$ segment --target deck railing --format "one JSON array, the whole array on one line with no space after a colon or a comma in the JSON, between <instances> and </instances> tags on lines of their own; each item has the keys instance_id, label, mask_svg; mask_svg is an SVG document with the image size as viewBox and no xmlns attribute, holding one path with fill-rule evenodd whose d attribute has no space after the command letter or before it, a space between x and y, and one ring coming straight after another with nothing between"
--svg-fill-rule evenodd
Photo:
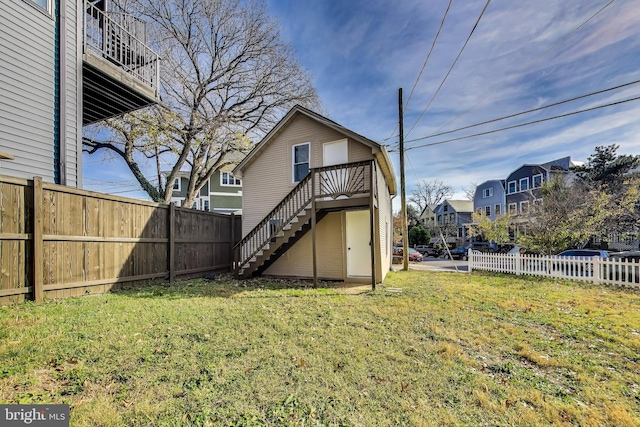
<instances>
[{"instance_id":1,"label":"deck railing","mask_svg":"<svg viewBox=\"0 0 640 427\"><path fill-rule=\"evenodd\" d=\"M128 74L154 90L157 96L159 92L159 67L160 57L153 49L146 44L146 27L143 21L134 16L121 13L106 13L87 0L84 1L83 38L84 36L83 52L89 51L114 63Z\"/></svg>"}]
</instances>

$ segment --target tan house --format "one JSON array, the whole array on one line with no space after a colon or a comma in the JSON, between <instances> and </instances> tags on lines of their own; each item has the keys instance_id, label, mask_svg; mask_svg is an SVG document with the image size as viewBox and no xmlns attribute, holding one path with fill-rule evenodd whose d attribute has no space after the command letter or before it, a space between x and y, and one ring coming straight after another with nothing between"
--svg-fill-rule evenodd
<instances>
[{"instance_id":1,"label":"tan house","mask_svg":"<svg viewBox=\"0 0 640 427\"><path fill-rule=\"evenodd\" d=\"M306 108L296 106L279 122L233 171L233 175L243 180L243 193L242 240L235 248L236 273L245 278L262 274L316 279L371 283L373 287L383 280L391 265L392 251L392 217L391 196L396 194L396 183L392 164L384 147Z\"/></svg>"}]
</instances>

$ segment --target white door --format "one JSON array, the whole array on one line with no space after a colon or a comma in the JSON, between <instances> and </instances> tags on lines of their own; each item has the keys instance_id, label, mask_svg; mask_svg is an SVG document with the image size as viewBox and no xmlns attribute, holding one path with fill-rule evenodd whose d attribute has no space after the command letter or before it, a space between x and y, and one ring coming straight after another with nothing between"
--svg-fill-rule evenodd
<instances>
[{"instance_id":1,"label":"white door","mask_svg":"<svg viewBox=\"0 0 640 427\"><path fill-rule=\"evenodd\" d=\"M348 163L348 140L344 139L337 141L329 142L323 144L323 166L330 166ZM338 194L348 191L348 171L345 169L340 169L323 173L323 187L321 191L332 194ZM342 198L347 196L342 196Z\"/></svg>"},{"instance_id":2,"label":"white door","mask_svg":"<svg viewBox=\"0 0 640 427\"><path fill-rule=\"evenodd\" d=\"M365 210L361 211L346 211L346 232L347 254L347 277L371 277L371 253L370 222L369 211Z\"/></svg>"}]
</instances>

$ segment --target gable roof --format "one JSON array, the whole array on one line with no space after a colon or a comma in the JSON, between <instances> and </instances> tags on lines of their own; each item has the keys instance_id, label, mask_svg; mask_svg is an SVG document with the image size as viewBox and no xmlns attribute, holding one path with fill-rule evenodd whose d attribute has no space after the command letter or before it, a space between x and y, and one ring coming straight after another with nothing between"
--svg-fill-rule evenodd
<instances>
[{"instance_id":1,"label":"gable roof","mask_svg":"<svg viewBox=\"0 0 640 427\"><path fill-rule=\"evenodd\" d=\"M447 199L442 203L448 203L456 212L460 213L469 212L473 212L473 201L469 200L453 200Z\"/></svg>"},{"instance_id":2,"label":"gable roof","mask_svg":"<svg viewBox=\"0 0 640 427\"><path fill-rule=\"evenodd\" d=\"M434 203L435 204L428 204L422 211L419 218L426 218L427 216L427 211L431 211L430 212L431 215L435 214L435 211L439 205Z\"/></svg>"},{"instance_id":3,"label":"gable roof","mask_svg":"<svg viewBox=\"0 0 640 427\"><path fill-rule=\"evenodd\" d=\"M334 130L355 141L372 148L375 156L379 163L391 195L395 195L397 186L393 166L385 147L365 137L354 132L331 120L300 105L296 105L283 117L236 167L233 171L235 176L242 178L242 172L253 160L257 156L272 142L279 133L287 124L300 115L302 115Z\"/></svg>"}]
</instances>

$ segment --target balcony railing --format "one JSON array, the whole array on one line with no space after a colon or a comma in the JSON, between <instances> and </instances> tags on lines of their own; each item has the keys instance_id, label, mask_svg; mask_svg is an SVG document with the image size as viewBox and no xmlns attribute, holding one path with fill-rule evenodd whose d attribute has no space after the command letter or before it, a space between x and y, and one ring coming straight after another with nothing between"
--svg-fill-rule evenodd
<instances>
[{"instance_id":1,"label":"balcony railing","mask_svg":"<svg viewBox=\"0 0 640 427\"><path fill-rule=\"evenodd\" d=\"M146 45L146 32L145 23L134 16L121 13L105 13L87 0L84 1L83 37L84 35L83 52L90 51L96 55L106 59L125 71L129 75L138 80L155 91L156 97L159 92L159 55Z\"/></svg>"}]
</instances>

